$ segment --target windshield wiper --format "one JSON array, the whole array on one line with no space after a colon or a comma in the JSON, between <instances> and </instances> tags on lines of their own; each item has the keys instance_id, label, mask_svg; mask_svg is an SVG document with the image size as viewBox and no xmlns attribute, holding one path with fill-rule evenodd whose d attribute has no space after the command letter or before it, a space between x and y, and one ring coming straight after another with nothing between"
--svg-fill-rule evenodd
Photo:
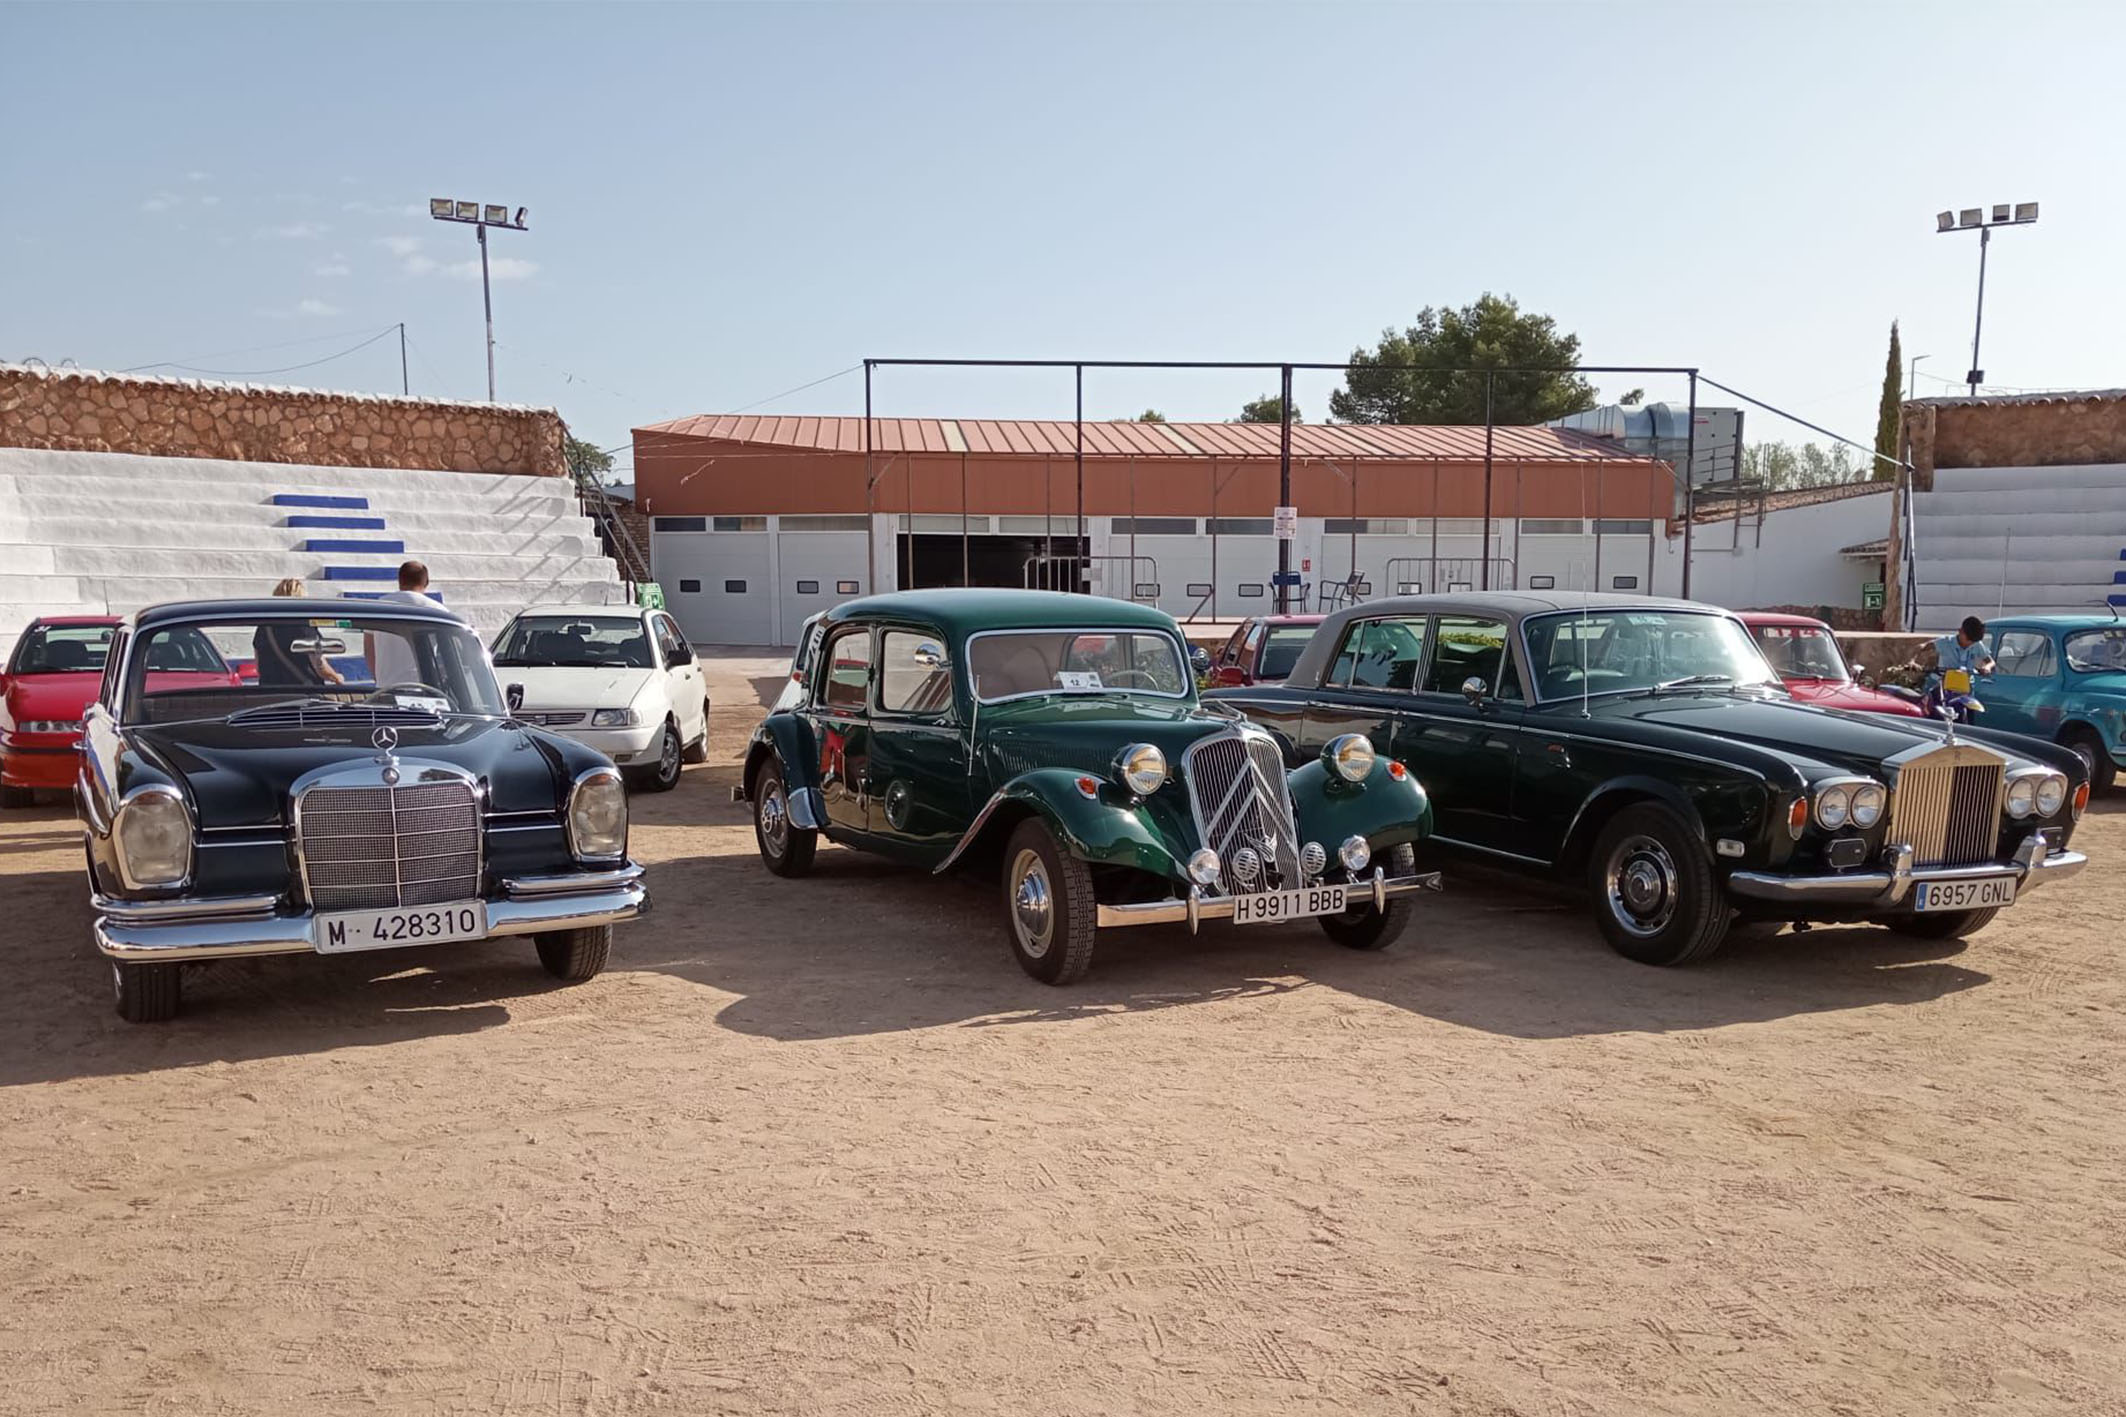
<instances>
[{"instance_id":1,"label":"windshield wiper","mask_svg":"<svg viewBox=\"0 0 2126 1417\"><path fill-rule=\"evenodd\" d=\"M1638 691L1642 693L1658 694L1675 689L1700 686L1721 685L1734 685L1733 676L1726 674L1702 673L1683 676L1660 682Z\"/></svg>"},{"instance_id":2,"label":"windshield wiper","mask_svg":"<svg viewBox=\"0 0 2126 1417\"><path fill-rule=\"evenodd\" d=\"M246 721L255 717L271 714L284 714L290 711L305 712L316 710L337 710L353 706L339 700L312 697L304 699L280 700L239 710L226 716L223 721L234 723Z\"/></svg>"}]
</instances>

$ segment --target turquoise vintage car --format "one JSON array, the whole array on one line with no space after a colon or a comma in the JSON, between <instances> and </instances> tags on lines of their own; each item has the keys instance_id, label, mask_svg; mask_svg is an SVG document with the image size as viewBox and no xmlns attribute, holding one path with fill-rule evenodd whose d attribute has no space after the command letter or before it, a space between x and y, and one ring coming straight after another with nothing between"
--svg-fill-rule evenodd
<instances>
[{"instance_id":1,"label":"turquoise vintage car","mask_svg":"<svg viewBox=\"0 0 2126 1417\"><path fill-rule=\"evenodd\" d=\"M2085 762L2095 792L2110 790L2126 760L2126 620L2110 614L2001 617L1988 623L1989 647L1996 663L1993 675L1979 679L1974 689L1985 710L1985 726L2040 737L2070 748Z\"/></svg>"},{"instance_id":2,"label":"turquoise vintage car","mask_svg":"<svg viewBox=\"0 0 2126 1417\"><path fill-rule=\"evenodd\" d=\"M1341 735L1289 775L1276 741L1235 714L1198 701L1180 628L1164 612L1116 600L1051 592L951 589L887 594L850 602L828 613L797 704L771 713L753 734L735 798L751 802L759 854L770 872L795 878L810 870L819 837L942 872L957 867L995 873L1002 884L1008 942L1025 971L1050 984L1077 980L1091 964L1096 928L1213 919L1252 924L1314 918L1334 941L1362 950L1386 947L1406 928L1411 893L1438 887L1438 875L1415 870L1415 846L1431 832L1432 810L1418 781L1359 734Z\"/></svg>"}]
</instances>

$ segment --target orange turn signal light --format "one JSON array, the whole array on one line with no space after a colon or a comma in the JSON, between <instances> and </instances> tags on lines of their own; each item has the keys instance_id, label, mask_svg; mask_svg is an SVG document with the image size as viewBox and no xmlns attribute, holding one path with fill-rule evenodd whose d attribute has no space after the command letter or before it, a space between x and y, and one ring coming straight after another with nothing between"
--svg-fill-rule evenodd
<instances>
[{"instance_id":1,"label":"orange turn signal light","mask_svg":"<svg viewBox=\"0 0 2126 1417\"><path fill-rule=\"evenodd\" d=\"M1391 760L1388 769L1390 776L1399 781L1408 777L1408 771L1400 761Z\"/></svg>"},{"instance_id":2,"label":"orange turn signal light","mask_svg":"<svg viewBox=\"0 0 2126 1417\"><path fill-rule=\"evenodd\" d=\"M2089 803L2091 792L2091 784L2085 781L2076 788L2072 800L2072 816L2078 821L2084 813Z\"/></svg>"},{"instance_id":3,"label":"orange turn signal light","mask_svg":"<svg viewBox=\"0 0 2126 1417\"><path fill-rule=\"evenodd\" d=\"M1090 776L1080 776L1074 781L1077 788L1087 799L1096 799L1099 793L1100 783L1098 779Z\"/></svg>"},{"instance_id":4,"label":"orange turn signal light","mask_svg":"<svg viewBox=\"0 0 2126 1417\"><path fill-rule=\"evenodd\" d=\"M1787 825L1791 836L1797 839L1804 833L1809 817L1810 808L1807 796L1799 796L1790 806Z\"/></svg>"}]
</instances>

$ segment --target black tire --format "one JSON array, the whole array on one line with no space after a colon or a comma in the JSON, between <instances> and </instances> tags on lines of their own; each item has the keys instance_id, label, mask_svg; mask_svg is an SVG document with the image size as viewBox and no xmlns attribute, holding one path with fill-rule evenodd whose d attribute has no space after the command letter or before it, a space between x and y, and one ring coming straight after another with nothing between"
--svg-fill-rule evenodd
<instances>
[{"instance_id":1,"label":"black tire","mask_svg":"<svg viewBox=\"0 0 2126 1417\"><path fill-rule=\"evenodd\" d=\"M20 786L0 784L0 808L13 809L29 808L35 805L35 789Z\"/></svg>"},{"instance_id":2,"label":"black tire","mask_svg":"<svg viewBox=\"0 0 2126 1417\"><path fill-rule=\"evenodd\" d=\"M2081 757L2089 775L2092 797L2110 792L2116 784L2117 768L2100 737L2089 729L2077 727L2066 734L2061 740L2064 745Z\"/></svg>"},{"instance_id":3,"label":"black tire","mask_svg":"<svg viewBox=\"0 0 2126 1417\"><path fill-rule=\"evenodd\" d=\"M1400 937L1413 915L1413 898L1407 895L1391 899L1384 912L1368 904L1348 911L1341 915L1318 917L1319 925L1332 941L1354 950L1375 951L1385 949ZM1406 843L1392 848L1381 864L1390 878L1408 876L1416 871L1414 846Z\"/></svg>"},{"instance_id":4,"label":"black tire","mask_svg":"<svg viewBox=\"0 0 2126 1417\"><path fill-rule=\"evenodd\" d=\"M1715 880L1699 833L1674 810L1660 803L1642 802L1623 808L1601 830L1591 851L1588 884L1600 929L1615 951L1639 963L1676 967L1712 956L1724 941L1732 917L1729 905Z\"/></svg>"},{"instance_id":5,"label":"black tire","mask_svg":"<svg viewBox=\"0 0 2126 1417\"><path fill-rule=\"evenodd\" d=\"M1960 938L1976 933L1990 923L2001 912L1999 907L1966 911L1890 916L1882 922L1893 932L1912 938L1931 940Z\"/></svg>"},{"instance_id":6,"label":"black tire","mask_svg":"<svg viewBox=\"0 0 2126 1417\"><path fill-rule=\"evenodd\" d=\"M1063 850L1044 821L1034 816L1020 823L1010 836L1004 855L1003 884L1006 935L1016 960L1029 975L1047 984L1065 985L1084 977L1093 958L1096 932L1097 903L1089 869L1084 863Z\"/></svg>"},{"instance_id":7,"label":"black tire","mask_svg":"<svg viewBox=\"0 0 2126 1417\"><path fill-rule=\"evenodd\" d=\"M129 1022L152 1023L169 1021L177 1014L181 1000L180 966L174 963L135 963L113 960L108 962L112 971L115 1006L120 1016Z\"/></svg>"},{"instance_id":8,"label":"black tire","mask_svg":"<svg viewBox=\"0 0 2126 1417\"><path fill-rule=\"evenodd\" d=\"M756 842L763 863L772 873L789 878L800 878L810 872L817 849L818 831L798 827L789 819L787 786L778 760L769 756L756 770L750 791Z\"/></svg>"},{"instance_id":9,"label":"black tire","mask_svg":"<svg viewBox=\"0 0 2126 1417\"><path fill-rule=\"evenodd\" d=\"M595 977L605 969L609 959L612 926L605 925L537 934L533 938L542 966L552 977L569 982L581 982Z\"/></svg>"},{"instance_id":10,"label":"black tire","mask_svg":"<svg viewBox=\"0 0 2126 1417\"><path fill-rule=\"evenodd\" d=\"M703 721L701 735L693 742L682 748L682 760L688 764L704 764L709 758L709 716L710 706L708 700L704 698L703 709Z\"/></svg>"},{"instance_id":11,"label":"black tire","mask_svg":"<svg viewBox=\"0 0 2126 1417\"><path fill-rule=\"evenodd\" d=\"M633 784L637 791L654 792L671 791L679 782L683 752L675 723L667 718L659 742L659 754L655 765L632 770Z\"/></svg>"}]
</instances>

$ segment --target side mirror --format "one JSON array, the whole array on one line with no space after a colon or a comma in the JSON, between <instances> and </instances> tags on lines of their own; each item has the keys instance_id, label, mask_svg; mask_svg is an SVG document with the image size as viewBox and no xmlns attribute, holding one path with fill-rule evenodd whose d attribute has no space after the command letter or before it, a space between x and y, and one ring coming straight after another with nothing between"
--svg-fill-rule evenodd
<instances>
[{"instance_id":1,"label":"side mirror","mask_svg":"<svg viewBox=\"0 0 2126 1417\"><path fill-rule=\"evenodd\" d=\"M947 661L942 647L932 642L921 642L915 649L912 656L917 666L933 671L945 668Z\"/></svg>"},{"instance_id":2,"label":"side mirror","mask_svg":"<svg viewBox=\"0 0 2126 1417\"><path fill-rule=\"evenodd\" d=\"M695 662L695 656L690 647L683 645L671 652L669 659L671 666L681 666L690 665Z\"/></svg>"},{"instance_id":3,"label":"side mirror","mask_svg":"<svg viewBox=\"0 0 2126 1417\"><path fill-rule=\"evenodd\" d=\"M1488 691L1488 686L1481 677L1472 676L1465 679L1461 686L1461 691L1466 701L1472 706L1480 706Z\"/></svg>"},{"instance_id":4,"label":"side mirror","mask_svg":"<svg viewBox=\"0 0 2126 1417\"><path fill-rule=\"evenodd\" d=\"M525 691L523 683L512 683L505 688L505 698L509 710L513 715L522 709Z\"/></svg>"}]
</instances>

